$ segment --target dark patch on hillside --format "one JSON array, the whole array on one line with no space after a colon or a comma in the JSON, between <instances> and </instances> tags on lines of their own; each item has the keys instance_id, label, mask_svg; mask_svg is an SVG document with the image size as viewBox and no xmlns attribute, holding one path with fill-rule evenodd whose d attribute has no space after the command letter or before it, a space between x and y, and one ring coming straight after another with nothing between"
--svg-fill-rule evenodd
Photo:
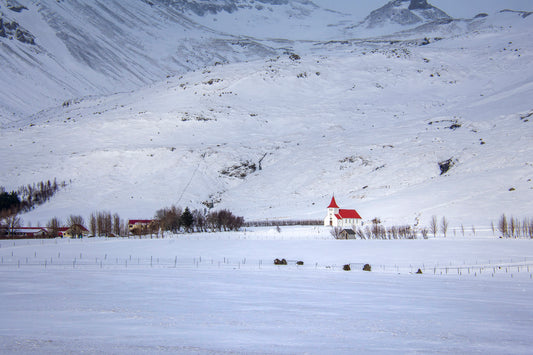
<instances>
[{"instance_id":1,"label":"dark patch on hillside","mask_svg":"<svg viewBox=\"0 0 533 355\"><path fill-rule=\"evenodd\" d=\"M33 35L29 32L21 27L16 21L10 21L4 18L0 17L0 37L6 38L11 40L15 39L20 42L28 44L35 45L35 39Z\"/></svg>"},{"instance_id":2,"label":"dark patch on hillside","mask_svg":"<svg viewBox=\"0 0 533 355\"><path fill-rule=\"evenodd\" d=\"M444 161L438 162L441 173L439 174L442 175L446 173L455 165L455 161L451 158L449 159Z\"/></svg>"},{"instance_id":3,"label":"dark patch on hillside","mask_svg":"<svg viewBox=\"0 0 533 355\"><path fill-rule=\"evenodd\" d=\"M238 164L236 164L230 167L225 168L219 173L226 176L233 177L243 179L249 175L257 170L256 164L250 161L245 161Z\"/></svg>"}]
</instances>

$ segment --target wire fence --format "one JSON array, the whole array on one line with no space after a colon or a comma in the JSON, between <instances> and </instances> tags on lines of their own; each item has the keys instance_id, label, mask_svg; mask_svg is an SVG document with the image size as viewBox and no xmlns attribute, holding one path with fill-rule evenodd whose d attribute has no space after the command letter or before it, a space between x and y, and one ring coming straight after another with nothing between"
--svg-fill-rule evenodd
<instances>
[{"instance_id":1,"label":"wire fence","mask_svg":"<svg viewBox=\"0 0 533 355\"><path fill-rule=\"evenodd\" d=\"M345 264L328 264L316 262L308 263L298 260L287 260L287 265L275 265L273 260L222 257L218 259L201 257L173 257L143 256L113 257L107 254L100 257L88 256L81 253L75 257L63 257L60 252L55 256L42 258L35 255L18 257L14 254L0 257L0 268L26 270L30 269L53 270L63 269L82 270L93 270L158 269L203 270L278 270L283 271L306 270L318 270L341 271L346 270L344 265L350 265L350 271L362 271L366 263L358 262L353 262ZM371 272L379 274L422 274L426 275L497 278L506 277L513 278L518 277L522 279L527 278L533 280L533 258L524 258L522 259L492 260L482 262L444 265L416 264L379 264L371 265Z\"/></svg>"}]
</instances>

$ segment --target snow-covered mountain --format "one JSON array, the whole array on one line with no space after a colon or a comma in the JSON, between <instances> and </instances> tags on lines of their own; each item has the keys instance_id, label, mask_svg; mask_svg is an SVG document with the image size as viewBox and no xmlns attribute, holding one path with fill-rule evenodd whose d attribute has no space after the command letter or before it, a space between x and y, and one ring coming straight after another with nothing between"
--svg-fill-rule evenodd
<instances>
[{"instance_id":1,"label":"snow-covered mountain","mask_svg":"<svg viewBox=\"0 0 533 355\"><path fill-rule=\"evenodd\" d=\"M308 0L235 0L213 1L173 0L135 0L126 3L122 0L99 1L95 0L52 1L2 0L0 6L0 58L3 64L0 73L4 85L0 85L0 122L14 121L45 108L56 106L72 98L128 91L162 80L169 75L181 74L217 63L239 62L277 56L301 46L309 47L316 41L343 40L352 35L345 28L354 24L350 15L320 7Z\"/></svg>"},{"instance_id":2,"label":"snow-covered mountain","mask_svg":"<svg viewBox=\"0 0 533 355\"><path fill-rule=\"evenodd\" d=\"M397 38L306 42L291 40L276 48L275 41L224 34L197 22L198 13L185 14L169 2L129 2L126 8L119 0L102 2L21 3L27 8L16 12L2 7L4 21L15 21L36 40L34 45L7 38L2 40L3 73L2 100L21 112L44 109L17 121L8 120L1 131L2 151L0 180L7 189L55 177L69 184L48 203L21 217L26 221L45 223L52 216L84 215L104 209L118 212L124 218L150 218L156 210L174 203L182 206L227 208L248 219L281 218L321 218L333 192L342 206L356 208L366 218L379 217L390 223L424 223L432 215L446 215L453 224L488 224L503 212L522 216L532 211L533 177L531 130L533 79L531 36L533 16L507 12L465 21L462 30L426 43L428 33L436 37L439 26L411 28L409 37L401 33ZM61 89L70 96L58 105L42 105L60 97ZM218 11L233 17L236 11ZM28 95L18 100L14 93Z\"/></svg>"},{"instance_id":3,"label":"snow-covered mountain","mask_svg":"<svg viewBox=\"0 0 533 355\"><path fill-rule=\"evenodd\" d=\"M126 3L120 0L102 1L74 1L37 2L27 1L19 7L9 7L14 1L6 1L0 7L3 29L7 30L6 36L1 38L0 56L3 65L0 71L4 84L0 88L2 115L4 120L29 114L44 108L57 105L71 98L127 91L161 80L168 75L182 73L219 62L228 62L258 59L273 55L276 51L251 39L227 35L203 26L170 6L152 4L144 1L131 1Z\"/></svg>"},{"instance_id":4,"label":"snow-covered mountain","mask_svg":"<svg viewBox=\"0 0 533 355\"><path fill-rule=\"evenodd\" d=\"M356 33L363 33L368 34L369 32L375 35L381 35L390 34L392 29L399 31L429 23L438 22L440 23L453 20L448 14L428 3L427 0L393 0L383 6L373 11L360 23L349 28Z\"/></svg>"}]
</instances>

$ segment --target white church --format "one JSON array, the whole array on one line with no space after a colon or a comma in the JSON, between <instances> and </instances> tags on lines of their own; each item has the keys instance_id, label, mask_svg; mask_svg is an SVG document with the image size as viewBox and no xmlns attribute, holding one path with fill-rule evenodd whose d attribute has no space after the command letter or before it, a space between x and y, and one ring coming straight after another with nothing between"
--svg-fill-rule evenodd
<instances>
[{"instance_id":1,"label":"white church","mask_svg":"<svg viewBox=\"0 0 533 355\"><path fill-rule=\"evenodd\" d=\"M362 220L361 217L356 210L352 209L340 209L335 200L334 195L327 209L327 215L324 219L324 226L331 226L335 227L348 228L352 227L356 225L361 225Z\"/></svg>"}]
</instances>

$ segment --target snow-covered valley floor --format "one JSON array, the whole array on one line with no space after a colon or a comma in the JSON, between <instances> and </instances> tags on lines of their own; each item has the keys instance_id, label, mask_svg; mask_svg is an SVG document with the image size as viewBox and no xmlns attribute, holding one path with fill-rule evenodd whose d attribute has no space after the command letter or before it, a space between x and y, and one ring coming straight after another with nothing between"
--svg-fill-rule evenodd
<instances>
[{"instance_id":1,"label":"snow-covered valley floor","mask_svg":"<svg viewBox=\"0 0 533 355\"><path fill-rule=\"evenodd\" d=\"M275 354L436 353L527 354L533 344L530 334L533 327L533 241L523 239L471 238L378 241L374 240L341 241L332 239L324 227L285 227L279 233L274 229L256 229L234 233L182 235L162 239L0 240L0 347L3 353L100 353ZM273 266L274 258L287 258L288 266ZM364 262L372 265L372 272L361 271ZM343 271L343 264L351 264L352 271ZM303 266L295 265L298 260L305 261ZM420 267L424 274L414 274Z\"/></svg>"}]
</instances>

